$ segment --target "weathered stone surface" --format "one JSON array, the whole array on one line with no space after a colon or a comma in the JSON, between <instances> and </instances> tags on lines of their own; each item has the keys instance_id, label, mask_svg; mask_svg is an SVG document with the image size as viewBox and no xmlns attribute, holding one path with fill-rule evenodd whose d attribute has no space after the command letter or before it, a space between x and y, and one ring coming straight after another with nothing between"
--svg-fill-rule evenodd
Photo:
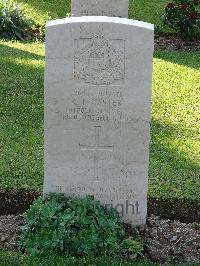
<instances>
[{"instance_id":1,"label":"weathered stone surface","mask_svg":"<svg viewBox=\"0 0 200 266\"><path fill-rule=\"evenodd\" d=\"M128 5L129 1L127 0L77 0L72 0L71 3L71 12L72 16L103 16L118 17L122 17L127 18L128 16Z\"/></svg>"},{"instance_id":2,"label":"weathered stone surface","mask_svg":"<svg viewBox=\"0 0 200 266\"><path fill-rule=\"evenodd\" d=\"M126 222L136 225L142 225L146 223L147 203L148 171L149 155L151 82L152 72L153 36L153 25L145 23L121 18L97 17L75 17L49 22L46 28L46 59L45 82L45 178L44 193L53 192L62 192L69 196L78 196L93 195L108 207L114 207L120 212Z\"/></svg>"}]
</instances>

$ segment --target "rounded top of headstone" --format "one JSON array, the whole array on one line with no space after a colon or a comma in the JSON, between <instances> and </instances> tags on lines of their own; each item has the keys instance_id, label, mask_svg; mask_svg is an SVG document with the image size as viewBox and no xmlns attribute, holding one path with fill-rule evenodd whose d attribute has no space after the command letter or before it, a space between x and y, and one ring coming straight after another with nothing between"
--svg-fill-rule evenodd
<instances>
[{"instance_id":1,"label":"rounded top of headstone","mask_svg":"<svg viewBox=\"0 0 200 266\"><path fill-rule=\"evenodd\" d=\"M46 28L73 23L82 23L80 24L87 23L111 23L125 25L127 25L137 27L141 29L145 29L153 31L154 29L154 25L146 22L135 20L124 18L111 17L103 16L84 16L80 17L72 17L60 19L49 21L46 24Z\"/></svg>"}]
</instances>

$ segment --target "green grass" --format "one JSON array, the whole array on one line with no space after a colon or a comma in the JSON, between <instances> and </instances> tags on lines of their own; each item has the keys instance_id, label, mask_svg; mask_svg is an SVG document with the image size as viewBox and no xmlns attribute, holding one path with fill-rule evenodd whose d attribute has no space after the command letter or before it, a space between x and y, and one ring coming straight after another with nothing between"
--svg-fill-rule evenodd
<instances>
[{"instance_id":1,"label":"green grass","mask_svg":"<svg viewBox=\"0 0 200 266\"><path fill-rule=\"evenodd\" d=\"M118 258L104 257L99 258L99 257L94 258L90 257L86 258L61 257L60 256L40 257L33 257L21 254L21 253L5 251L0 251L0 266L50 266L48 265L55 266L74 266L72 265L79 266L134 266L158 266L162 264L155 262L147 261L145 260L129 262L123 259ZM194 265L198 266L200 263L191 263L183 262L177 263L165 263L164 266L189 266Z\"/></svg>"},{"instance_id":2,"label":"green grass","mask_svg":"<svg viewBox=\"0 0 200 266\"><path fill-rule=\"evenodd\" d=\"M153 91L152 118L152 126L151 135L152 137L150 155L150 179L149 194L154 197L188 199L200 202L200 166L199 162L200 156L199 125L200 96L199 92L200 86L200 52L182 53L173 52L169 53L163 52L156 52L154 60Z\"/></svg>"},{"instance_id":3,"label":"green grass","mask_svg":"<svg viewBox=\"0 0 200 266\"><path fill-rule=\"evenodd\" d=\"M155 24L155 28L156 32L170 32L170 30L164 27L161 21L161 17L164 12L164 8L168 0L130 0L129 7L129 18L139 20L141 20ZM14 0L25 4L26 9L27 11L35 21L40 21L42 17L48 14L54 19L61 18L65 17L65 15L71 12L70 4L70 0L56 0L58 1L52 0Z\"/></svg>"},{"instance_id":4,"label":"green grass","mask_svg":"<svg viewBox=\"0 0 200 266\"><path fill-rule=\"evenodd\" d=\"M42 169L43 159L43 91L44 51L44 47L41 43L27 44L22 44L15 42L0 42L0 48L1 62L0 71L1 113L1 125L0 134L2 139L1 148L1 153L3 157L1 161L0 170L1 175L0 187L7 188L38 188L41 186L43 173Z\"/></svg>"},{"instance_id":5,"label":"green grass","mask_svg":"<svg viewBox=\"0 0 200 266\"><path fill-rule=\"evenodd\" d=\"M167 27L165 27L161 20L161 18L164 13L164 9L167 2L170 2L166 0L130 0L129 3L129 18L143 21L151 23L155 25L155 32L158 33L162 33L173 32Z\"/></svg>"},{"instance_id":6,"label":"green grass","mask_svg":"<svg viewBox=\"0 0 200 266\"><path fill-rule=\"evenodd\" d=\"M146 261L136 262L126 262L125 260L114 258L109 257L93 258L83 258L63 257L56 256L44 257L32 257L24 255L20 253L10 252L0 251L0 266L50 266L48 265L55 266L73 266L71 265L81 266L85 265L90 266L88 265L95 266L121 266L119 265L128 266L132 266L130 265L139 266L158 266L161 264Z\"/></svg>"},{"instance_id":7,"label":"green grass","mask_svg":"<svg viewBox=\"0 0 200 266\"><path fill-rule=\"evenodd\" d=\"M152 127L151 134L152 138L150 150L150 169L149 173L150 177L149 192L149 196L167 199L185 199L200 202L200 169L199 165L200 145L198 131L199 127L200 93L199 95L200 81L200 52L181 53L175 52L156 52L154 59L153 91L152 114ZM43 84L44 62L44 44L40 43L36 43L26 44L18 42L8 42L0 41L0 53L1 57L0 74L1 127L0 131L1 139L1 146L0 187L5 190L16 189L24 189L41 190L43 182Z\"/></svg>"}]
</instances>

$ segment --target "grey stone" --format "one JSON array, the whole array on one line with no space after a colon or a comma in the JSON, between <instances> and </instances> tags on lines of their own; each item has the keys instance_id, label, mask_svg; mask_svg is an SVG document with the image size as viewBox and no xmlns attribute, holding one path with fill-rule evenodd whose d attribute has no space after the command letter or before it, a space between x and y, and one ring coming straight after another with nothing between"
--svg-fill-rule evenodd
<instances>
[{"instance_id":1,"label":"grey stone","mask_svg":"<svg viewBox=\"0 0 200 266\"><path fill-rule=\"evenodd\" d=\"M45 80L45 172L44 193L55 192L60 192L73 197L82 197L86 195L92 195L108 208L116 208L126 222L136 225L142 225L146 223L150 129L151 86L152 80L153 30L153 25L147 23L120 18L100 17L72 17L46 23L46 57Z\"/></svg>"},{"instance_id":2,"label":"grey stone","mask_svg":"<svg viewBox=\"0 0 200 266\"><path fill-rule=\"evenodd\" d=\"M129 1L127 0L77 0L72 0L71 3L71 12L72 16L103 16L118 17L122 17L127 18L128 16L128 5Z\"/></svg>"}]
</instances>

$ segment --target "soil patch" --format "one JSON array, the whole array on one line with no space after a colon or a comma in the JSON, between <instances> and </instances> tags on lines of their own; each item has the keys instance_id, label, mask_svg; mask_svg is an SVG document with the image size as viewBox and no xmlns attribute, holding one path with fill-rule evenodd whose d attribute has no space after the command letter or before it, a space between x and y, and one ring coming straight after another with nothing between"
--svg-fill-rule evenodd
<instances>
[{"instance_id":1,"label":"soil patch","mask_svg":"<svg viewBox=\"0 0 200 266\"><path fill-rule=\"evenodd\" d=\"M3 216L0 216L0 249L5 250L9 250L13 251L17 250L17 241L19 237L21 231L21 227L23 224L24 220L22 215L7 215Z\"/></svg>"},{"instance_id":2,"label":"soil patch","mask_svg":"<svg viewBox=\"0 0 200 266\"><path fill-rule=\"evenodd\" d=\"M162 262L169 261L200 262L200 224L196 223L192 223L188 224L176 221L164 220L154 216L149 217L147 222L147 226L145 230L139 230L126 225L126 228L128 235L133 236L140 235L144 238L146 245L144 256L149 259ZM0 217L0 249L5 250L18 250L17 242L19 238L24 220L22 215L5 215ZM131 254L119 254L119 256L125 257L131 259Z\"/></svg>"},{"instance_id":3,"label":"soil patch","mask_svg":"<svg viewBox=\"0 0 200 266\"><path fill-rule=\"evenodd\" d=\"M41 192L33 191L20 190L16 190L6 191L0 190L0 215L15 214L21 214L25 212L30 206L34 201L37 198L41 195Z\"/></svg>"},{"instance_id":4,"label":"soil patch","mask_svg":"<svg viewBox=\"0 0 200 266\"><path fill-rule=\"evenodd\" d=\"M200 203L194 202L194 201L174 199L165 199L149 198L148 201L148 216L154 215L159 216L163 219L177 220L184 223L199 222L200 220Z\"/></svg>"},{"instance_id":5,"label":"soil patch","mask_svg":"<svg viewBox=\"0 0 200 266\"><path fill-rule=\"evenodd\" d=\"M182 51L184 52L195 51L199 50L200 52L200 38L197 38L197 37L190 40L184 39L179 36L175 35L165 35L161 36L155 35L155 50L174 51Z\"/></svg>"},{"instance_id":6,"label":"soil patch","mask_svg":"<svg viewBox=\"0 0 200 266\"><path fill-rule=\"evenodd\" d=\"M147 229L145 233L145 241L147 241L147 251L146 256L155 261L175 261L196 262L200 262L200 223L189 223L189 224L178 222L180 221L162 220L155 216L151 216L148 221Z\"/></svg>"}]
</instances>

